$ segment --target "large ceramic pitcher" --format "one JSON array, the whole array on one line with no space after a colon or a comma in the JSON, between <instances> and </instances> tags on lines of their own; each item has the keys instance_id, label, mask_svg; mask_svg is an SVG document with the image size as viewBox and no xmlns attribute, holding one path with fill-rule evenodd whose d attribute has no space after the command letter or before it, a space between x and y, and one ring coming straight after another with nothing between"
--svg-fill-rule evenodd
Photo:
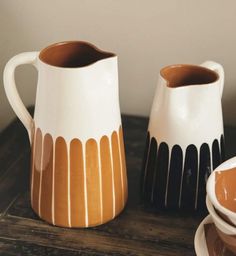
<instances>
[{"instance_id":1,"label":"large ceramic pitcher","mask_svg":"<svg viewBox=\"0 0 236 256\"><path fill-rule=\"evenodd\" d=\"M39 52L32 52L22 53L14 57L7 63L4 73L4 83L7 96L12 107L27 129L32 148L31 193L31 203L34 210L41 218L55 225L67 227L87 227L102 224L112 219L120 213L124 207L127 199L127 182L125 157L119 104L117 58L115 54L102 51L87 42L72 41L54 44ZM17 66L23 64L33 64L38 71L38 82L34 118L31 117L22 102L17 92L14 79L14 71Z\"/></svg>"},{"instance_id":2,"label":"large ceramic pitcher","mask_svg":"<svg viewBox=\"0 0 236 256\"><path fill-rule=\"evenodd\" d=\"M142 182L142 194L145 201L153 204L158 208L165 208L191 210L203 208L205 204L205 193L206 180L212 169L214 169L223 161L224 156L223 122L222 115L221 100L224 82L224 72L222 66L214 62L208 61L199 66L189 65L174 65L163 68L160 73L159 82L156 91L151 112L148 130L146 149L144 160Z\"/></svg>"}]
</instances>

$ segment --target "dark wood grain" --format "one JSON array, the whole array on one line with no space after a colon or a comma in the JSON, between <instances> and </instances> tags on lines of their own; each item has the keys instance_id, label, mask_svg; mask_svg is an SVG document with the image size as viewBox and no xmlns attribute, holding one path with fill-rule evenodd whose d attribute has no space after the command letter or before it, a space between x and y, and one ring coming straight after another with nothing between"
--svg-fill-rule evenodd
<instances>
[{"instance_id":1,"label":"dark wood grain","mask_svg":"<svg viewBox=\"0 0 236 256\"><path fill-rule=\"evenodd\" d=\"M0 220L1 229L0 230L0 237L18 240L38 244L42 246L48 246L57 248L68 249L72 248L76 250L81 250L100 254L103 253L106 255L184 255L182 254L194 255L193 253L192 246L183 243L179 244L171 243L171 237L169 242L162 239L161 241L157 233L155 241L141 240L135 239L130 233L130 237L124 236L120 236L114 232L112 233L103 232L102 230L90 229L65 229L51 226L42 221L36 221L34 220L7 216Z\"/></svg>"},{"instance_id":2,"label":"dark wood grain","mask_svg":"<svg viewBox=\"0 0 236 256\"><path fill-rule=\"evenodd\" d=\"M99 227L86 229L67 229L55 227L44 222L35 215L30 206L29 195L29 164L30 150L27 135L23 127L19 121L15 121L4 131L0 135L0 251L0 255L84 255L164 255L168 256L177 255L195 255L193 245L194 232L204 215L191 215L175 212L157 212L154 210L145 208L140 203L140 174L145 143L148 119L146 118L124 115L122 119L124 131L129 185L129 196L128 203L123 213L114 220ZM226 154L228 158L236 154L236 129L231 127L226 127L225 131L226 145Z\"/></svg>"},{"instance_id":3,"label":"dark wood grain","mask_svg":"<svg viewBox=\"0 0 236 256\"><path fill-rule=\"evenodd\" d=\"M8 170L3 177L0 178L0 215L5 213L13 201L14 200L18 197L20 193L28 189L29 173L29 150L24 150L20 152L19 151L19 155L16 161L11 165L11 169Z\"/></svg>"},{"instance_id":4,"label":"dark wood grain","mask_svg":"<svg viewBox=\"0 0 236 256\"><path fill-rule=\"evenodd\" d=\"M5 130L0 133L0 181L5 174L6 174L9 169L13 169L16 162L22 157L22 152L23 154L28 150L29 152L29 141L28 139L26 130L21 122L17 119L18 120L13 121ZM29 111L32 115L34 111L33 107L29 107Z\"/></svg>"},{"instance_id":5,"label":"dark wood grain","mask_svg":"<svg viewBox=\"0 0 236 256\"><path fill-rule=\"evenodd\" d=\"M25 151L29 145L26 132L22 125L18 122L14 122L5 130L0 134L1 141L0 142L1 146L0 147L0 179L5 175L8 170L13 168L15 167L13 167L20 157L22 157L22 151Z\"/></svg>"},{"instance_id":6,"label":"dark wood grain","mask_svg":"<svg viewBox=\"0 0 236 256\"><path fill-rule=\"evenodd\" d=\"M143 241L157 243L169 244L169 246L174 243L181 247L191 247L192 237L198 222L195 220L200 217L179 216L179 214L163 213L158 213L158 219L157 214L151 211L149 212L141 207L137 207L135 208L127 206L125 211L116 219L106 224L92 229L101 232L123 238L129 238L133 240ZM26 219L30 218L38 221L38 217L31 211L29 204L29 199L27 195L19 198L13 206L8 212L11 217L16 216Z\"/></svg>"},{"instance_id":7,"label":"dark wood grain","mask_svg":"<svg viewBox=\"0 0 236 256\"><path fill-rule=\"evenodd\" d=\"M4 238L0 238L0 255L9 256L15 256L15 255L19 256L23 255L24 256L39 256L43 255L58 256L65 256L63 255L70 256L77 256L82 255L87 256L89 255L94 256L96 255L101 256L105 254L96 254L89 252L88 253L71 249L70 250L66 249L55 248L46 246L37 245L36 247L34 243L29 243L24 241L8 239Z\"/></svg>"}]
</instances>

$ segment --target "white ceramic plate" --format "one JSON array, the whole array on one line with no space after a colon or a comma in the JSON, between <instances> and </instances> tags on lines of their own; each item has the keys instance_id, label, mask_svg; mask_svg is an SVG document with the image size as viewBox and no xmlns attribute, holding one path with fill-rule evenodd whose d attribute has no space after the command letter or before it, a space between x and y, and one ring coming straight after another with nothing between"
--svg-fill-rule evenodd
<instances>
[{"instance_id":1,"label":"white ceramic plate","mask_svg":"<svg viewBox=\"0 0 236 256\"><path fill-rule=\"evenodd\" d=\"M209 256L209 255L206 243L204 228L204 225L209 223L213 223L212 218L209 214L200 224L195 234L194 243L195 251L197 256Z\"/></svg>"},{"instance_id":2,"label":"white ceramic plate","mask_svg":"<svg viewBox=\"0 0 236 256\"><path fill-rule=\"evenodd\" d=\"M227 250L224 246L217 233L213 234L212 232L211 241L212 239L211 243L214 247L213 248L213 252L210 253L208 250L206 241L205 234L204 225L208 224L213 223L212 217L209 214L200 224L195 234L194 242L195 250L197 256L231 256L235 255Z\"/></svg>"}]
</instances>

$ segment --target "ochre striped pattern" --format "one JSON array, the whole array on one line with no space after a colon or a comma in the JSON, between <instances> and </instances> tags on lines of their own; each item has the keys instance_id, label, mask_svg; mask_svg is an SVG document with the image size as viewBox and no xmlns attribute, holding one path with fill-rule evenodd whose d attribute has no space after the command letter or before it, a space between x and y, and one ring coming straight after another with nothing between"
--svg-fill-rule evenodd
<instances>
[{"instance_id":1,"label":"ochre striped pattern","mask_svg":"<svg viewBox=\"0 0 236 256\"><path fill-rule=\"evenodd\" d=\"M92 226L93 225L98 225L102 222L101 213L101 206L102 208L101 202L100 183L99 171L98 152L97 142L93 139L89 139L86 143L86 169L87 191L87 198L88 220L93 220Z\"/></svg>"},{"instance_id":2,"label":"ochre striped pattern","mask_svg":"<svg viewBox=\"0 0 236 256\"><path fill-rule=\"evenodd\" d=\"M40 211L42 218L46 218L48 217L52 218L52 181L53 161L53 141L51 136L47 134L46 134L44 138L43 155L42 169L41 176L42 174L41 182L41 186Z\"/></svg>"},{"instance_id":3,"label":"ochre striped pattern","mask_svg":"<svg viewBox=\"0 0 236 256\"><path fill-rule=\"evenodd\" d=\"M115 211L121 211L121 210L123 207L123 200L124 202L123 195L123 190L119 188L122 188L122 183L121 178L122 172L120 171L121 169L121 162L118 143L118 137L116 132L113 132L112 135L112 154L113 162L114 178L115 196Z\"/></svg>"},{"instance_id":4,"label":"ochre striped pattern","mask_svg":"<svg viewBox=\"0 0 236 256\"><path fill-rule=\"evenodd\" d=\"M109 140L107 136L103 136L100 142L100 149L101 163L102 177L102 181L103 187L102 185L103 205L103 218L107 220L111 219L115 214L115 210L113 214L113 179L112 164L111 160L110 149Z\"/></svg>"},{"instance_id":5,"label":"ochre striped pattern","mask_svg":"<svg viewBox=\"0 0 236 256\"><path fill-rule=\"evenodd\" d=\"M82 161L78 161L78 159L83 159L83 152L82 145L81 141L77 139L73 139L70 144L70 182L71 214L72 212L71 219L71 226L82 226L80 227L86 226L85 213L85 208L84 177L84 162Z\"/></svg>"},{"instance_id":6,"label":"ochre striped pattern","mask_svg":"<svg viewBox=\"0 0 236 256\"><path fill-rule=\"evenodd\" d=\"M55 224L59 226L69 226L69 211L68 206L69 208L68 193L68 155L67 146L65 141L62 137L58 137L56 140L55 145L55 160L54 164L55 168L54 173L54 210Z\"/></svg>"},{"instance_id":7,"label":"ochre striped pattern","mask_svg":"<svg viewBox=\"0 0 236 256\"><path fill-rule=\"evenodd\" d=\"M122 127L118 131L114 131L110 137L104 136L98 141L90 138L84 145L77 137L68 144L63 137L59 137L54 141L50 134L43 135L39 127L35 133L32 150L31 196L31 203L34 210L41 218L54 225L68 227L88 227L102 224L112 219L120 213L124 207L127 200L128 189L127 188L127 180L125 154L123 138Z\"/></svg>"},{"instance_id":8,"label":"ochre striped pattern","mask_svg":"<svg viewBox=\"0 0 236 256\"><path fill-rule=\"evenodd\" d=\"M31 174L32 180L32 184L31 188L33 188L32 193L32 208L36 211L34 212L39 212L39 200L40 180L41 167L42 151L42 134L40 130L37 130L35 137L35 140L33 144L34 146L33 160L32 167L32 176Z\"/></svg>"}]
</instances>

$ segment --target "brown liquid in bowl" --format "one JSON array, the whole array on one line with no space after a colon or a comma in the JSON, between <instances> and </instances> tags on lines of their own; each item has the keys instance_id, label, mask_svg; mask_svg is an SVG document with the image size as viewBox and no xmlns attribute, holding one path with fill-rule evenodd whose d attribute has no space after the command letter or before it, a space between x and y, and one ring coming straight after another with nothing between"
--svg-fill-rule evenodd
<instances>
[{"instance_id":1,"label":"brown liquid in bowl","mask_svg":"<svg viewBox=\"0 0 236 256\"><path fill-rule=\"evenodd\" d=\"M236 168L226 170L222 171L216 171L215 176L215 191L217 199L222 206L234 212L236 212Z\"/></svg>"}]
</instances>

